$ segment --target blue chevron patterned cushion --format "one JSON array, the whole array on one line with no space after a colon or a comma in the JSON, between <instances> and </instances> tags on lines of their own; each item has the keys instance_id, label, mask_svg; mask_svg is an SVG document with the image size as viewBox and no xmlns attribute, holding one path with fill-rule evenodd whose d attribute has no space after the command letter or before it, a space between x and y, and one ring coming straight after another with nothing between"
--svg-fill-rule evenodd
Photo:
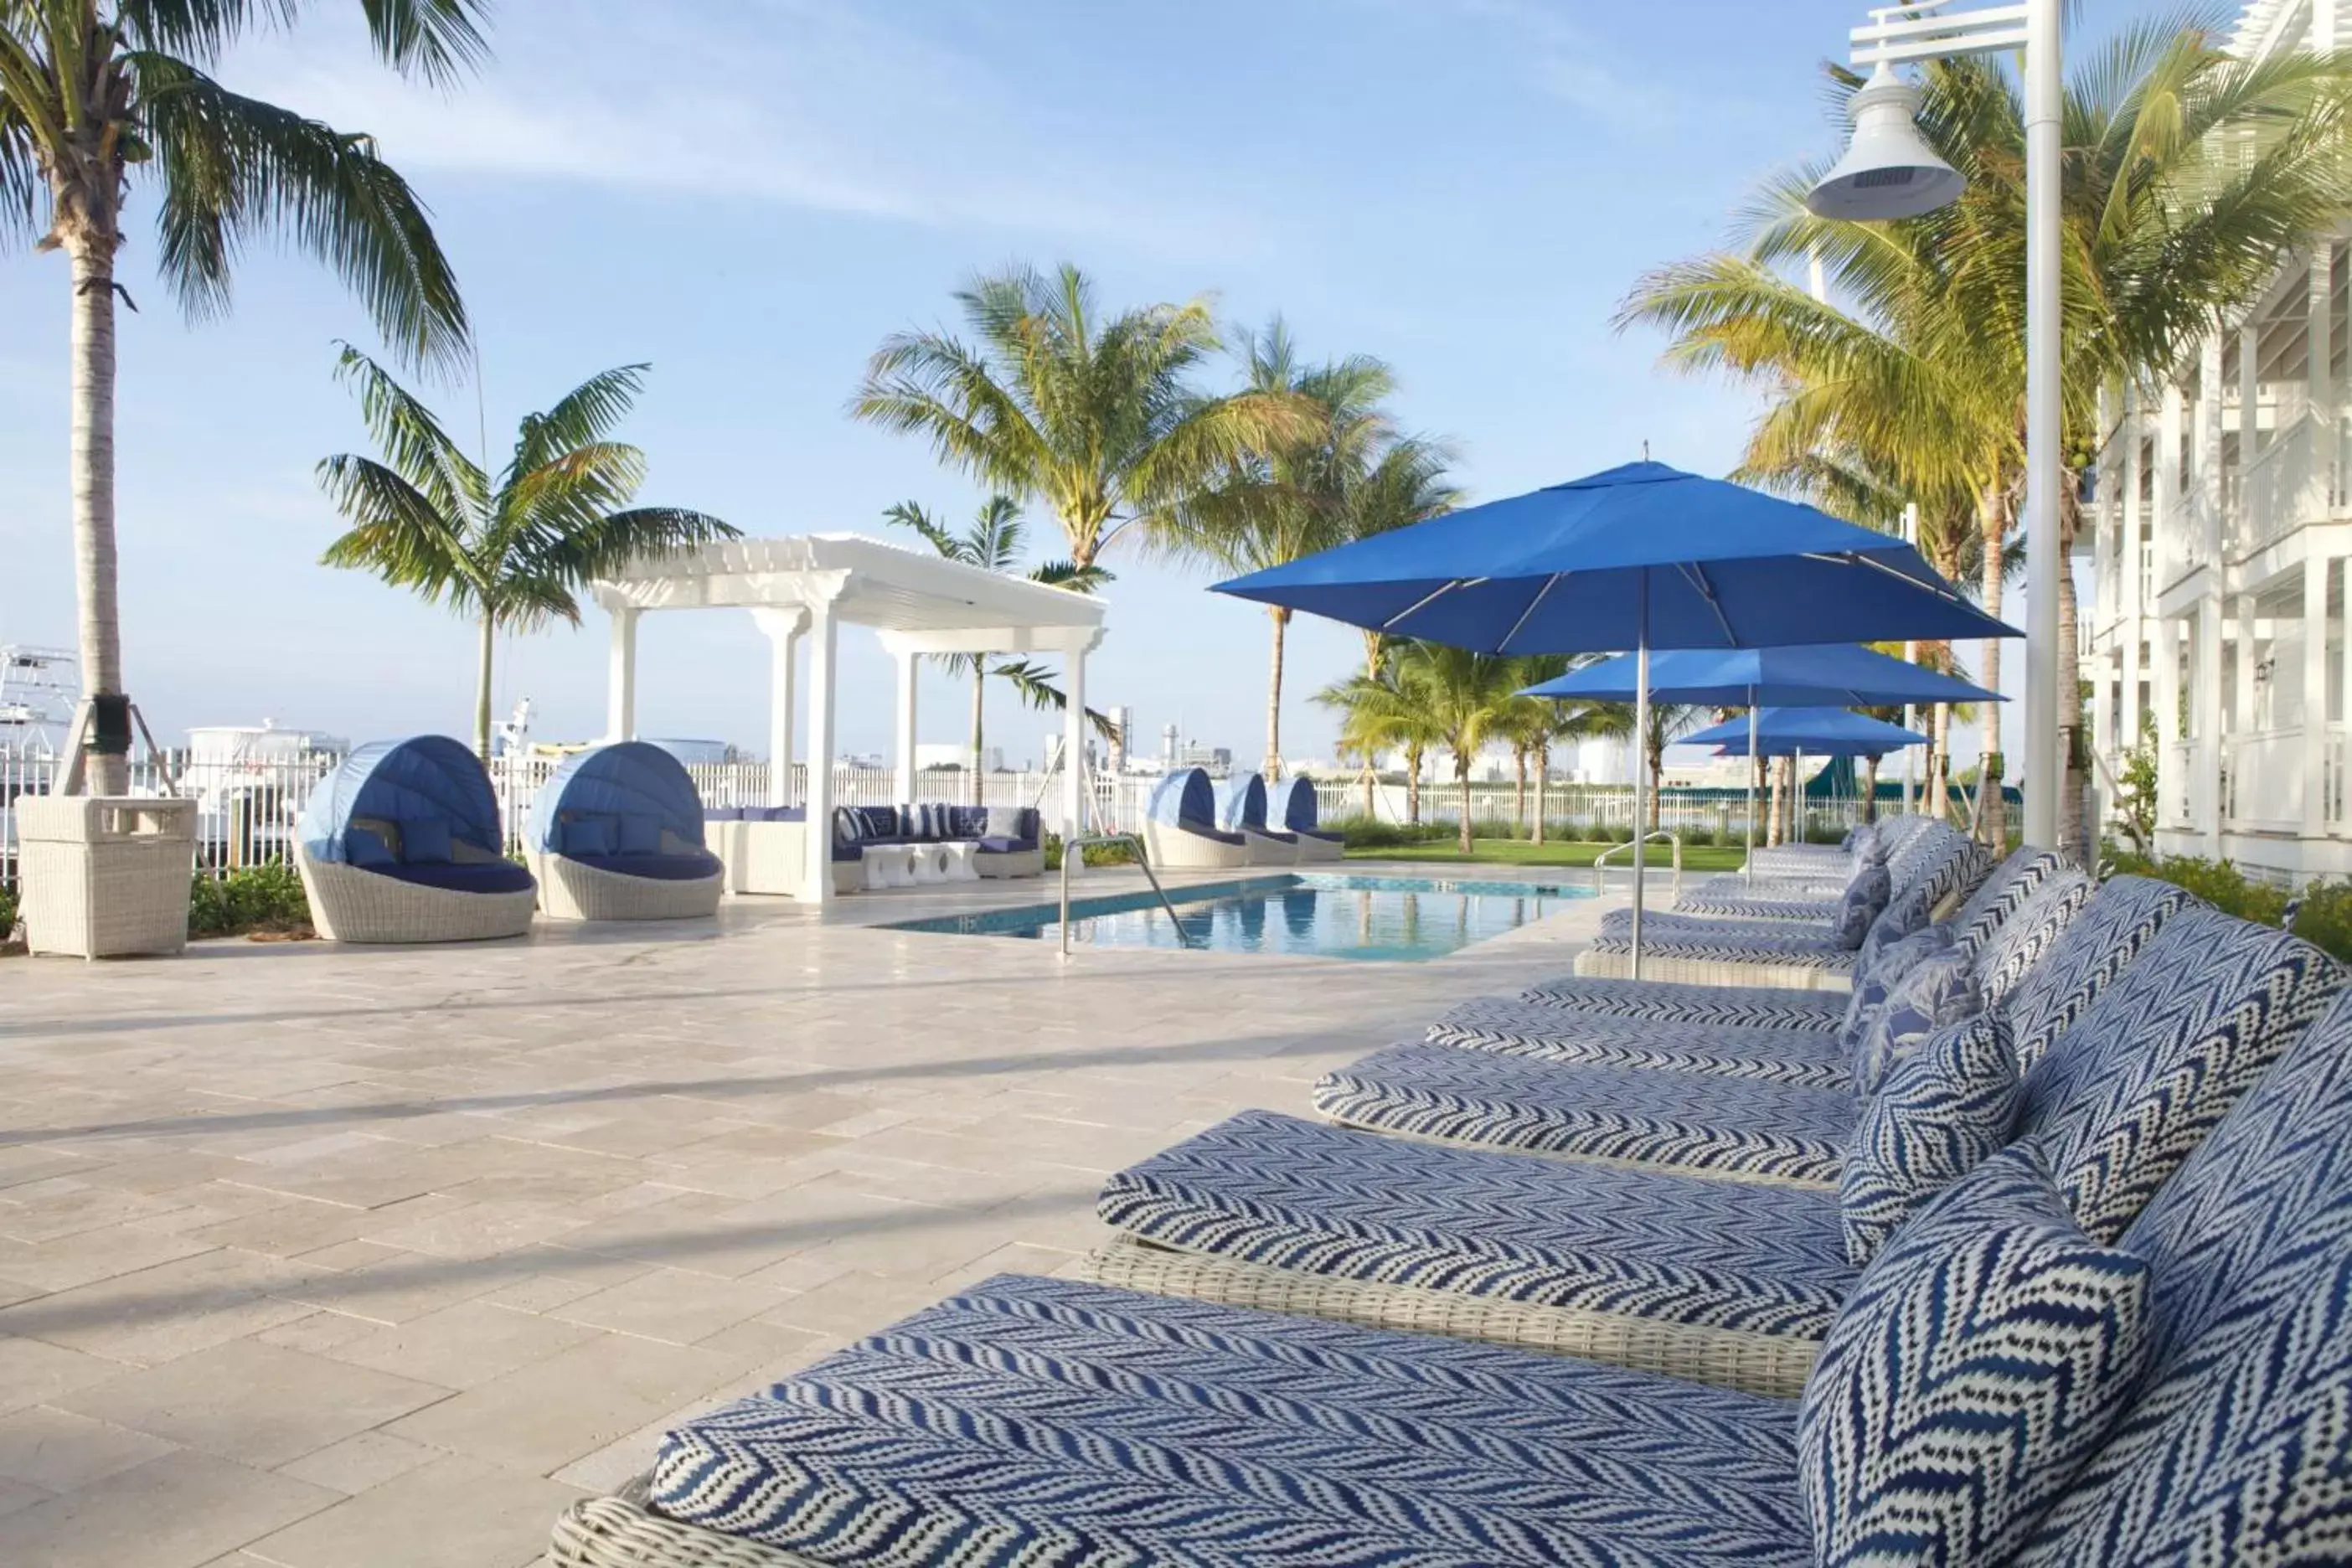
<instances>
[{"instance_id":1,"label":"blue chevron patterned cushion","mask_svg":"<svg viewBox=\"0 0 2352 1568\"><path fill-rule=\"evenodd\" d=\"M1800 1405L1800 1475L1821 1565L2004 1563L2122 1415L2150 1355L2149 1268L2138 1256L2094 1243L2080 1231L2029 1143L2000 1153L1948 1191L1873 1260L1830 1331Z\"/></svg>"},{"instance_id":2,"label":"blue chevron patterned cushion","mask_svg":"<svg viewBox=\"0 0 2352 1568\"><path fill-rule=\"evenodd\" d=\"M1848 1002L1837 994L1756 986L1721 986L1571 975L1534 985L1522 994L1522 1001L1571 1014L1722 1024L1738 1026L1835 1031Z\"/></svg>"},{"instance_id":3,"label":"blue chevron patterned cushion","mask_svg":"<svg viewBox=\"0 0 2352 1568\"><path fill-rule=\"evenodd\" d=\"M2053 1041L2116 978L2131 968L2177 913L2197 902L2183 888L2147 878L2122 877L2102 884L2082 913L2063 928L2042 962L2036 963L2001 1001L2021 1064L2031 1068Z\"/></svg>"},{"instance_id":4,"label":"blue chevron patterned cushion","mask_svg":"<svg viewBox=\"0 0 2352 1568\"><path fill-rule=\"evenodd\" d=\"M1485 1000L1457 1005L1426 1031L1429 1043L1564 1063L1712 1074L1825 1087L1842 1087L1847 1080L1847 1062L1834 1035L1827 1030L1693 1023L1671 1018L1639 1019L1573 1013L1527 1002Z\"/></svg>"},{"instance_id":5,"label":"blue chevron patterned cushion","mask_svg":"<svg viewBox=\"0 0 2352 1568\"><path fill-rule=\"evenodd\" d=\"M1849 1258L1858 1267L1869 1262L1905 1218L2007 1143L2017 1115L2020 1094L2013 1053L2000 1016L1985 1013L1939 1032L1893 1070L1884 1087L1864 1105L1838 1177L1842 1221Z\"/></svg>"},{"instance_id":6,"label":"blue chevron patterned cushion","mask_svg":"<svg viewBox=\"0 0 2352 1568\"><path fill-rule=\"evenodd\" d=\"M2000 1005L2051 949L2095 893L2091 880L2078 871L2063 870L2041 882L2034 892L2013 910L1973 948L1975 982L1988 1006Z\"/></svg>"},{"instance_id":7,"label":"blue chevron patterned cushion","mask_svg":"<svg viewBox=\"0 0 2352 1568\"><path fill-rule=\"evenodd\" d=\"M2060 858L2049 850L2020 849L1998 865L1952 918L1957 944L1972 954L2053 877L2064 868Z\"/></svg>"},{"instance_id":8,"label":"blue chevron patterned cushion","mask_svg":"<svg viewBox=\"0 0 2352 1568\"><path fill-rule=\"evenodd\" d=\"M2221 1563L2256 1567L2352 1561L2352 1466L2346 1462L2346 1413L2352 1399L2352 1003L2341 999L2251 1089L2125 1234L2121 1245L2150 1260L2157 1312L2156 1356L2133 1408L2037 1529L2020 1564Z\"/></svg>"},{"instance_id":9,"label":"blue chevron patterned cushion","mask_svg":"<svg viewBox=\"0 0 2352 1568\"><path fill-rule=\"evenodd\" d=\"M1888 872L1881 866L1867 866L1856 878L1841 900L1832 928L1833 939L1839 946L1848 950L1858 950L1872 926L1892 898L1892 886Z\"/></svg>"},{"instance_id":10,"label":"blue chevron patterned cushion","mask_svg":"<svg viewBox=\"0 0 2352 1568\"><path fill-rule=\"evenodd\" d=\"M1643 1169L1543 1159L1393 1138L1260 1111L1244 1111L1112 1177L1103 1189L1097 1213L1112 1227L1177 1250L1365 1281L1781 1334L1819 1335L1853 1282L1833 1194L1811 1188L1715 1180Z\"/></svg>"},{"instance_id":11,"label":"blue chevron patterned cushion","mask_svg":"<svg viewBox=\"0 0 2352 1568\"><path fill-rule=\"evenodd\" d=\"M1982 1010L1968 957L1953 947L1912 963L1890 987L1882 1005L1867 1012L1859 1027L1851 1059L1850 1086L1858 1097L1876 1094L1890 1070L1930 1035Z\"/></svg>"},{"instance_id":12,"label":"blue chevron patterned cushion","mask_svg":"<svg viewBox=\"0 0 2352 1568\"><path fill-rule=\"evenodd\" d=\"M2020 1128L2041 1138L2061 1188L2092 1237L2112 1241L2260 1076L2330 1004L2346 984L2346 970L2319 951L2290 936L2200 906L2175 916L2137 963L2118 978L2026 1075Z\"/></svg>"},{"instance_id":13,"label":"blue chevron patterned cushion","mask_svg":"<svg viewBox=\"0 0 2352 1568\"><path fill-rule=\"evenodd\" d=\"M1790 1403L1570 1360L1049 1279L1001 1277L972 1287L752 1397L684 1423L663 1441L649 1502L660 1513L820 1563L874 1568L1451 1568L1537 1563L1593 1568L1668 1564L1803 1568L1811 1549L1794 1475L1794 1408Z\"/></svg>"}]
</instances>

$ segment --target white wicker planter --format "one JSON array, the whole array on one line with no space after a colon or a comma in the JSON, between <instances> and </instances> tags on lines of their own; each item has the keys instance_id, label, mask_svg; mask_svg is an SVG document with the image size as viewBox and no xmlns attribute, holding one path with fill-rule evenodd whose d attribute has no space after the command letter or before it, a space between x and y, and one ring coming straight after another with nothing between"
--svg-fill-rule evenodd
<instances>
[{"instance_id":1,"label":"white wicker planter","mask_svg":"<svg viewBox=\"0 0 2352 1568\"><path fill-rule=\"evenodd\" d=\"M715 913L722 891L723 871L690 880L666 880L606 871L559 855L537 854L530 858L531 870L540 882L539 902L551 919L590 921L620 921L708 918Z\"/></svg>"},{"instance_id":2,"label":"white wicker planter","mask_svg":"<svg viewBox=\"0 0 2352 1568\"><path fill-rule=\"evenodd\" d=\"M197 804L194 799L26 795L14 802L22 889L22 911L30 952L90 958L181 952L186 944Z\"/></svg>"},{"instance_id":3,"label":"white wicker planter","mask_svg":"<svg viewBox=\"0 0 2352 1568\"><path fill-rule=\"evenodd\" d=\"M1665 983L1717 986L1766 987L1848 994L1852 989L1852 973L1787 963L1703 959L1674 956L1649 946L1643 954L1642 979ZM1587 951L1577 955L1573 972L1580 977L1628 978L1633 974L1630 953Z\"/></svg>"},{"instance_id":4,"label":"white wicker planter","mask_svg":"<svg viewBox=\"0 0 2352 1568\"><path fill-rule=\"evenodd\" d=\"M298 850L298 864L319 935L339 942L413 943L486 940L515 936L529 931L538 896L531 889L510 893L476 893L430 888L341 864L318 861L305 850Z\"/></svg>"}]
</instances>

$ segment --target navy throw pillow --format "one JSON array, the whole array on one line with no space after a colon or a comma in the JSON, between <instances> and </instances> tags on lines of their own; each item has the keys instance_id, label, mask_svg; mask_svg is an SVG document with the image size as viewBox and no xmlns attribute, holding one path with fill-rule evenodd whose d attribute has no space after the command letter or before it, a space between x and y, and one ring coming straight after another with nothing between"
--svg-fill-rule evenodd
<instances>
[{"instance_id":1,"label":"navy throw pillow","mask_svg":"<svg viewBox=\"0 0 2352 1568\"><path fill-rule=\"evenodd\" d=\"M414 865L431 865L448 864L452 858L452 836L447 822L437 819L421 819L404 822L402 826L403 848L402 855L404 863Z\"/></svg>"},{"instance_id":2,"label":"navy throw pillow","mask_svg":"<svg viewBox=\"0 0 2352 1568\"><path fill-rule=\"evenodd\" d=\"M612 816L600 814L575 816L563 823L561 837L562 852L573 858L605 857L614 854L617 839L617 825Z\"/></svg>"},{"instance_id":3,"label":"navy throw pillow","mask_svg":"<svg viewBox=\"0 0 2352 1568\"><path fill-rule=\"evenodd\" d=\"M661 825L658 817L649 813L622 813L617 819L617 853L624 855L654 855L661 852Z\"/></svg>"},{"instance_id":4,"label":"navy throw pillow","mask_svg":"<svg viewBox=\"0 0 2352 1568\"><path fill-rule=\"evenodd\" d=\"M366 828L348 827L344 836L344 856L346 863L358 868L380 871L389 869L399 863L392 850L377 834Z\"/></svg>"}]
</instances>

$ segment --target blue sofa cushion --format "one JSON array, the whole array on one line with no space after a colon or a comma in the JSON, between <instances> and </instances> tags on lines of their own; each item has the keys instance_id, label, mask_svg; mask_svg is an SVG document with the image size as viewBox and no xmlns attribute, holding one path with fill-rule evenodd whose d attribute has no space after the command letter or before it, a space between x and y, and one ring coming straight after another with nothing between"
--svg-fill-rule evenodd
<instances>
[{"instance_id":1,"label":"blue sofa cushion","mask_svg":"<svg viewBox=\"0 0 2352 1568\"><path fill-rule=\"evenodd\" d=\"M2020 1092L2013 1050L1999 1016L1981 1015L1934 1034L1917 1052L1895 1067L1883 1088L1864 1105L1838 1180L1848 1256L1858 1267L1870 1261L1900 1223L2008 1143L2016 1119Z\"/></svg>"},{"instance_id":2,"label":"blue sofa cushion","mask_svg":"<svg viewBox=\"0 0 2352 1568\"><path fill-rule=\"evenodd\" d=\"M861 842L901 842L908 837L908 829L901 822L897 808L889 806L856 806L847 808L859 825L857 837Z\"/></svg>"},{"instance_id":3,"label":"blue sofa cushion","mask_svg":"<svg viewBox=\"0 0 2352 1568\"><path fill-rule=\"evenodd\" d=\"M1858 1111L1850 1089L1705 1074L1560 1062L1420 1043L1393 1046L1326 1075L1315 1087L1315 1108L1338 1121L1392 1132L1504 1148L1824 1183L1835 1182Z\"/></svg>"},{"instance_id":4,"label":"blue sofa cushion","mask_svg":"<svg viewBox=\"0 0 2352 1568\"><path fill-rule=\"evenodd\" d=\"M1834 1194L1812 1188L1716 1179L1401 1140L1263 1111L1245 1111L1115 1176L1104 1187L1097 1212L1113 1227L1177 1249L1346 1279L1778 1334L1820 1335L1856 1277L1845 1255Z\"/></svg>"},{"instance_id":5,"label":"blue sofa cushion","mask_svg":"<svg viewBox=\"0 0 2352 1568\"><path fill-rule=\"evenodd\" d=\"M526 868L511 861L500 860L464 864L449 862L422 864L407 863L383 873L411 884L446 890L484 894L521 892L533 889L537 884Z\"/></svg>"},{"instance_id":6,"label":"blue sofa cushion","mask_svg":"<svg viewBox=\"0 0 2352 1568\"><path fill-rule=\"evenodd\" d=\"M1012 838L985 837L977 840L979 854L1005 854L1035 852L1039 847L1039 842L1034 838Z\"/></svg>"},{"instance_id":7,"label":"blue sofa cushion","mask_svg":"<svg viewBox=\"0 0 2352 1568\"><path fill-rule=\"evenodd\" d=\"M1702 1073L1833 1088L1848 1084L1847 1062L1834 1033L1825 1028L1750 1026L1580 1014L1528 1001L1480 999L1456 1006L1430 1026L1425 1037L1432 1043L1572 1064Z\"/></svg>"},{"instance_id":8,"label":"blue sofa cushion","mask_svg":"<svg viewBox=\"0 0 2352 1568\"><path fill-rule=\"evenodd\" d=\"M396 868L400 863L396 855L376 833L363 827L351 826L345 829L343 844L345 862L352 866L362 869L380 871Z\"/></svg>"},{"instance_id":9,"label":"blue sofa cushion","mask_svg":"<svg viewBox=\"0 0 2352 1568\"><path fill-rule=\"evenodd\" d=\"M1533 985L1522 994L1525 1001L1576 1014L1779 1028L1836 1029L1850 999L1843 994L1759 986L1720 986L1606 977L1567 976Z\"/></svg>"},{"instance_id":10,"label":"blue sofa cushion","mask_svg":"<svg viewBox=\"0 0 2352 1568\"><path fill-rule=\"evenodd\" d=\"M2051 851L2021 847L1997 866L1950 920L1958 945L1972 954L2052 878L2067 868L2059 857Z\"/></svg>"},{"instance_id":11,"label":"blue sofa cushion","mask_svg":"<svg viewBox=\"0 0 2352 1568\"><path fill-rule=\"evenodd\" d=\"M1800 1405L1800 1471L1819 1564L2006 1563L2042 1513L2123 1415L2151 1353L2149 1267L2138 1256L2094 1243L2079 1227L2030 1143L2004 1152L1950 1189L1866 1269L1828 1335Z\"/></svg>"},{"instance_id":12,"label":"blue sofa cushion","mask_svg":"<svg viewBox=\"0 0 2352 1568\"><path fill-rule=\"evenodd\" d=\"M704 851L677 854L631 854L587 857L569 856L565 858L595 870L662 881L697 880L720 874L721 863L717 857Z\"/></svg>"},{"instance_id":13,"label":"blue sofa cushion","mask_svg":"<svg viewBox=\"0 0 2352 1568\"><path fill-rule=\"evenodd\" d=\"M619 824L613 816L606 814L579 814L561 820L561 852L569 858L586 859L617 853Z\"/></svg>"},{"instance_id":14,"label":"blue sofa cushion","mask_svg":"<svg viewBox=\"0 0 2352 1568\"><path fill-rule=\"evenodd\" d=\"M665 1438L652 1475L650 1503L663 1514L814 1561L883 1568L976 1568L980 1563L1187 1564L1196 1568L1443 1568L1502 1563L1802 1566L1811 1549L1794 1476L1794 1406L1783 1402L1586 1363L1053 1279L1006 1276L982 1282L750 1398L690 1419Z\"/></svg>"},{"instance_id":15,"label":"blue sofa cushion","mask_svg":"<svg viewBox=\"0 0 2352 1568\"><path fill-rule=\"evenodd\" d=\"M745 821L749 813L756 808L738 806L707 807L703 816L706 823Z\"/></svg>"},{"instance_id":16,"label":"blue sofa cushion","mask_svg":"<svg viewBox=\"0 0 2352 1568\"><path fill-rule=\"evenodd\" d=\"M615 853L625 856L654 856L661 853L661 819L651 813L626 812L618 815Z\"/></svg>"},{"instance_id":17,"label":"blue sofa cushion","mask_svg":"<svg viewBox=\"0 0 2352 1568\"><path fill-rule=\"evenodd\" d=\"M2028 969L2000 1001L2022 1068L2032 1068L2056 1037L2066 1029L2158 939L2171 919L2197 901L2179 886L2146 878L2120 877L2102 884L2080 914L2072 919L2049 944L2045 956Z\"/></svg>"},{"instance_id":18,"label":"blue sofa cushion","mask_svg":"<svg viewBox=\"0 0 2352 1568\"><path fill-rule=\"evenodd\" d=\"M401 857L404 865L429 866L449 863L453 854L452 835L447 822L439 818L422 817L403 821Z\"/></svg>"}]
</instances>

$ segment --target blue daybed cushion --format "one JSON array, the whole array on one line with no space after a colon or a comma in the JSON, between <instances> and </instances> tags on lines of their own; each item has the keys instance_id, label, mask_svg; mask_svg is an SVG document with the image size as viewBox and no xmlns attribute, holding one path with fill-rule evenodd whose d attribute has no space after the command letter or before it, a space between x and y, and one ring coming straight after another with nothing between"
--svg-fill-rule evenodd
<instances>
[{"instance_id":1,"label":"blue daybed cushion","mask_svg":"<svg viewBox=\"0 0 2352 1568\"><path fill-rule=\"evenodd\" d=\"M1289 832L1318 837L1337 837L1316 832L1319 825L1319 806L1313 781L1306 774L1295 774L1270 786L1268 819Z\"/></svg>"},{"instance_id":2,"label":"blue daybed cushion","mask_svg":"<svg viewBox=\"0 0 2352 1568\"><path fill-rule=\"evenodd\" d=\"M576 816L560 823L558 831L560 853L569 858L584 858L613 855L618 848L618 830L616 819L613 816L598 813Z\"/></svg>"},{"instance_id":3,"label":"blue daybed cushion","mask_svg":"<svg viewBox=\"0 0 2352 1568\"><path fill-rule=\"evenodd\" d=\"M593 748L566 758L538 793L532 810L528 840L540 851L569 855L594 853L571 847L563 830L581 817L593 815L614 818L616 852L628 852L631 842L644 845L641 853L659 853L665 831L690 847L704 847L704 815L699 796L687 770L669 752L646 742L628 742ZM633 827L629 817L645 819Z\"/></svg>"},{"instance_id":4,"label":"blue daybed cushion","mask_svg":"<svg viewBox=\"0 0 2352 1568\"><path fill-rule=\"evenodd\" d=\"M1217 824L1217 805L1214 788L1203 769L1181 769L1165 775L1154 787L1147 810L1150 821L1166 826L1213 830Z\"/></svg>"},{"instance_id":5,"label":"blue daybed cushion","mask_svg":"<svg viewBox=\"0 0 2352 1568\"><path fill-rule=\"evenodd\" d=\"M391 869L399 864L398 858L375 832L361 827L351 827L346 830L344 846L347 864L358 868L379 871Z\"/></svg>"},{"instance_id":6,"label":"blue daybed cushion","mask_svg":"<svg viewBox=\"0 0 2352 1568\"><path fill-rule=\"evenodd\" d=\"M1035 852L1040 847L1036 838L1013 838L996 837L984 837L977 840L978 852L983 854L1004 854Z\"/></svg>"},{"instance_id":7,"label":"blue daybed cushion","mask_svg":"<svg viewBox=\"0 0 2352 1568\"><path fill-rule=\"evenodd\" d=\"M401 858L404 865L426 866L447 864L453 859L453 836L448 823L443 819L426 817L403 824Z\"/></svg>"},{"instance_id":8,"label":"blue daybed cushion","mask_svg":"<svg viewBox=\"0 0 2352 1568\"><path fill-rule=\"evenodd\" d=\"M371 841L352 851L353 821L379 821L395 825L404 861L419 864L419 842L427 855L438 846L442 861L449 858L451 843L463 843L492 855L502 855L504 845L499 807L487 773L467 745L446 736L422 735L366 744L356 749L314 789L303 810L299 831L304 853L321 863L362 865L386 844L381 837L362 830L360 836Z\"/></svg>"},{"instance_id":9,"label":"blue daybed cushion","mask_svg":"<svg viewBox=\"0 0 2352 1568\"><path fill-rule=\"evenodd\" d=\"M1216 788L1216 826L1229 832L1246 828L1264 833L1267 827L1267 792L1264 778L1254 771L1233 775Z\"/></svg>"}]
</instances>

